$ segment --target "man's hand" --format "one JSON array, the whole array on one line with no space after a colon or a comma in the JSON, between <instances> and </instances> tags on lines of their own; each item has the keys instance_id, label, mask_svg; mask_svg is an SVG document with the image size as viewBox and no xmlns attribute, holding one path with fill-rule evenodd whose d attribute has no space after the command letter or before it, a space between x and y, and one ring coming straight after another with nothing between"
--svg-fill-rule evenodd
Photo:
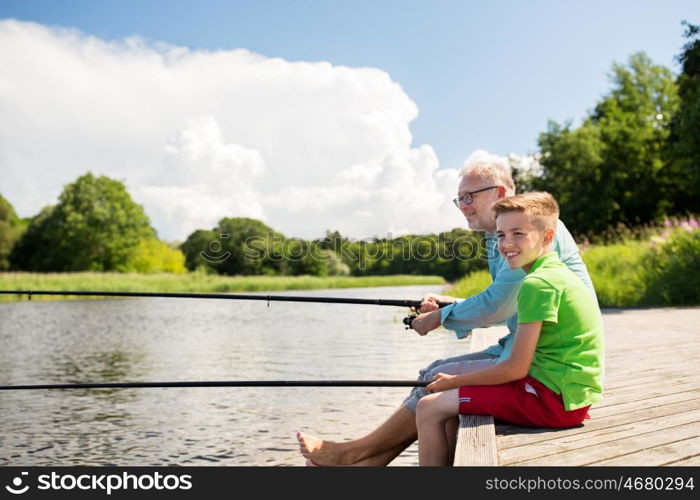
<instances>
[{"instance_id":1,"label":"man's hand","mask_svg":"<svg viewBox=\"0 0 700 500\"><path fill-rule=\"evenodd\" d=\"M456 301L455 297L444 296L436 294L431 293L422 298L420 307L418 308L418 312L423 313L431 312L439 309L437 302L441 302L452 303Z\"/></svg>"},{"instance_id":2,"label":"man's hand","mask_svg":"<svg viewBox=\"0 0 700 500\"><path fill-rule=\"evenodd\" d=\"M439 327L440 325L441 313L440 310L418 315L412 320L411 326L418 334L422 336Z\"/></svg>"},{"instance_id":3,"label":"man's hand","mask_svg":"<svg viewBox=\"0 0 700 500\"><path fill-rule=\"evenodd\" d=\"M434 376L434 379L426 388L427 391L432 393L437 392L441 392L446 390L453 389L459 387L459 385L455 383L456 376L442 373L439 373Z\"/></svg>"}]
</instances>

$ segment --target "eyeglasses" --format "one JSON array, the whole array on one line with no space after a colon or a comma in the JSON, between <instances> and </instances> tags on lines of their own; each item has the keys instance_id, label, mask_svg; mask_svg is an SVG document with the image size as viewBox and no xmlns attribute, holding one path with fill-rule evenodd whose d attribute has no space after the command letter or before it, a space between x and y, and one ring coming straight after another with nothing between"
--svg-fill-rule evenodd
<instances>
[{"instance_id":1,"label":"eyeglasses","mask_svg":"<svg viewBox=\"0 0 700 500\"><path fill-rule=\"evenodd\" d=\"M470 205L473 201L473 195L477 193L495 188L499 186L491 186L489 187L483 188L472 192L468 192L454 199L453 198L453 202L457 208L460 208L460 202L462 202L466 205Z\"/></svg>"}]
</instances>

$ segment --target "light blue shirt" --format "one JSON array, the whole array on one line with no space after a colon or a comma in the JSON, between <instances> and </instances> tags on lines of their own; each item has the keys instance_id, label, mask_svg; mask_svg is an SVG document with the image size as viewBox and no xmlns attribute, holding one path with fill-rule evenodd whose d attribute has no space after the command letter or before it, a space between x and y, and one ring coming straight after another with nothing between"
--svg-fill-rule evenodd
<instances>
[{"instance_id":1,"label":"light blue shirt","mask_svg":"<svg viewBox=\"0 0 700 500\"><path fill-rule=\"evenodd\" d=\"M517 298L519 286L526 274L522 269L511 269L503 256L498 251L496 233L486 233L486 241L488 266L492 279L491 285L481 293L447 306L441 310L441 323L446 329L454 330L458 338L466 338L474 328L492 326L505 321L510 333L499 340L499 343L486 349L489 354L498 355L500 361L509 357L512 349L513 337L517 327ZM555 235L554 248L562 262L577 275L595 296L595 291L585 264L581 258L576 243L563 222L558 221Z\"/></svg>"}]
</instances>

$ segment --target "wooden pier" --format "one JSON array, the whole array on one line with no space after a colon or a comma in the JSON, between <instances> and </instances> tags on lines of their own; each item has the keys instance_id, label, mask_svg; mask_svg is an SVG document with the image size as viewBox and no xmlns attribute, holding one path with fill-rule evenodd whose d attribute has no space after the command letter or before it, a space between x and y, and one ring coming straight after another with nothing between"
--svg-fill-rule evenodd
<instances>
[{"instance_id":1,"label":"wooden pier","mask_svg":"<svg viewBox=\"0 0 700 500\"><path fill-rule=\"evenodd\" d=\"M501 424L494 425L491 417L462 416L454 465L577 466L587 465L664 466L700 465L700 307L687 308L627 309L603 309L605 330L606 372L603 400L590 409L591 418L580 427L562 430L548 429L533 429ZM475 350L494 341L502 334L503 329L475 330Z\"/></svg>"}]
</instances>

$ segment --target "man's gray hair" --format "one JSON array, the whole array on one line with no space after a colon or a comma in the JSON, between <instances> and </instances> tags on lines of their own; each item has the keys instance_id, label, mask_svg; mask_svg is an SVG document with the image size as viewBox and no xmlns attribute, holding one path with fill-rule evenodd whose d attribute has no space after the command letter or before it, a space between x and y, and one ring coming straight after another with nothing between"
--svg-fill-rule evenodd
<instances>
[{"instance_id":1,"label":"man's gray hair","mask_svg":"<svg viewBox=\"0 0 700 500\"><path fill-rule=\"evenodd\" d=\"M477 176L492 181L494 184L504 186L507 191L507 195L512 196L516 192L511 169L507 158L492 154L484 150L476 150L469 155L460 174L461 178L466 175Z\"/></svg>"}]
</instances>

